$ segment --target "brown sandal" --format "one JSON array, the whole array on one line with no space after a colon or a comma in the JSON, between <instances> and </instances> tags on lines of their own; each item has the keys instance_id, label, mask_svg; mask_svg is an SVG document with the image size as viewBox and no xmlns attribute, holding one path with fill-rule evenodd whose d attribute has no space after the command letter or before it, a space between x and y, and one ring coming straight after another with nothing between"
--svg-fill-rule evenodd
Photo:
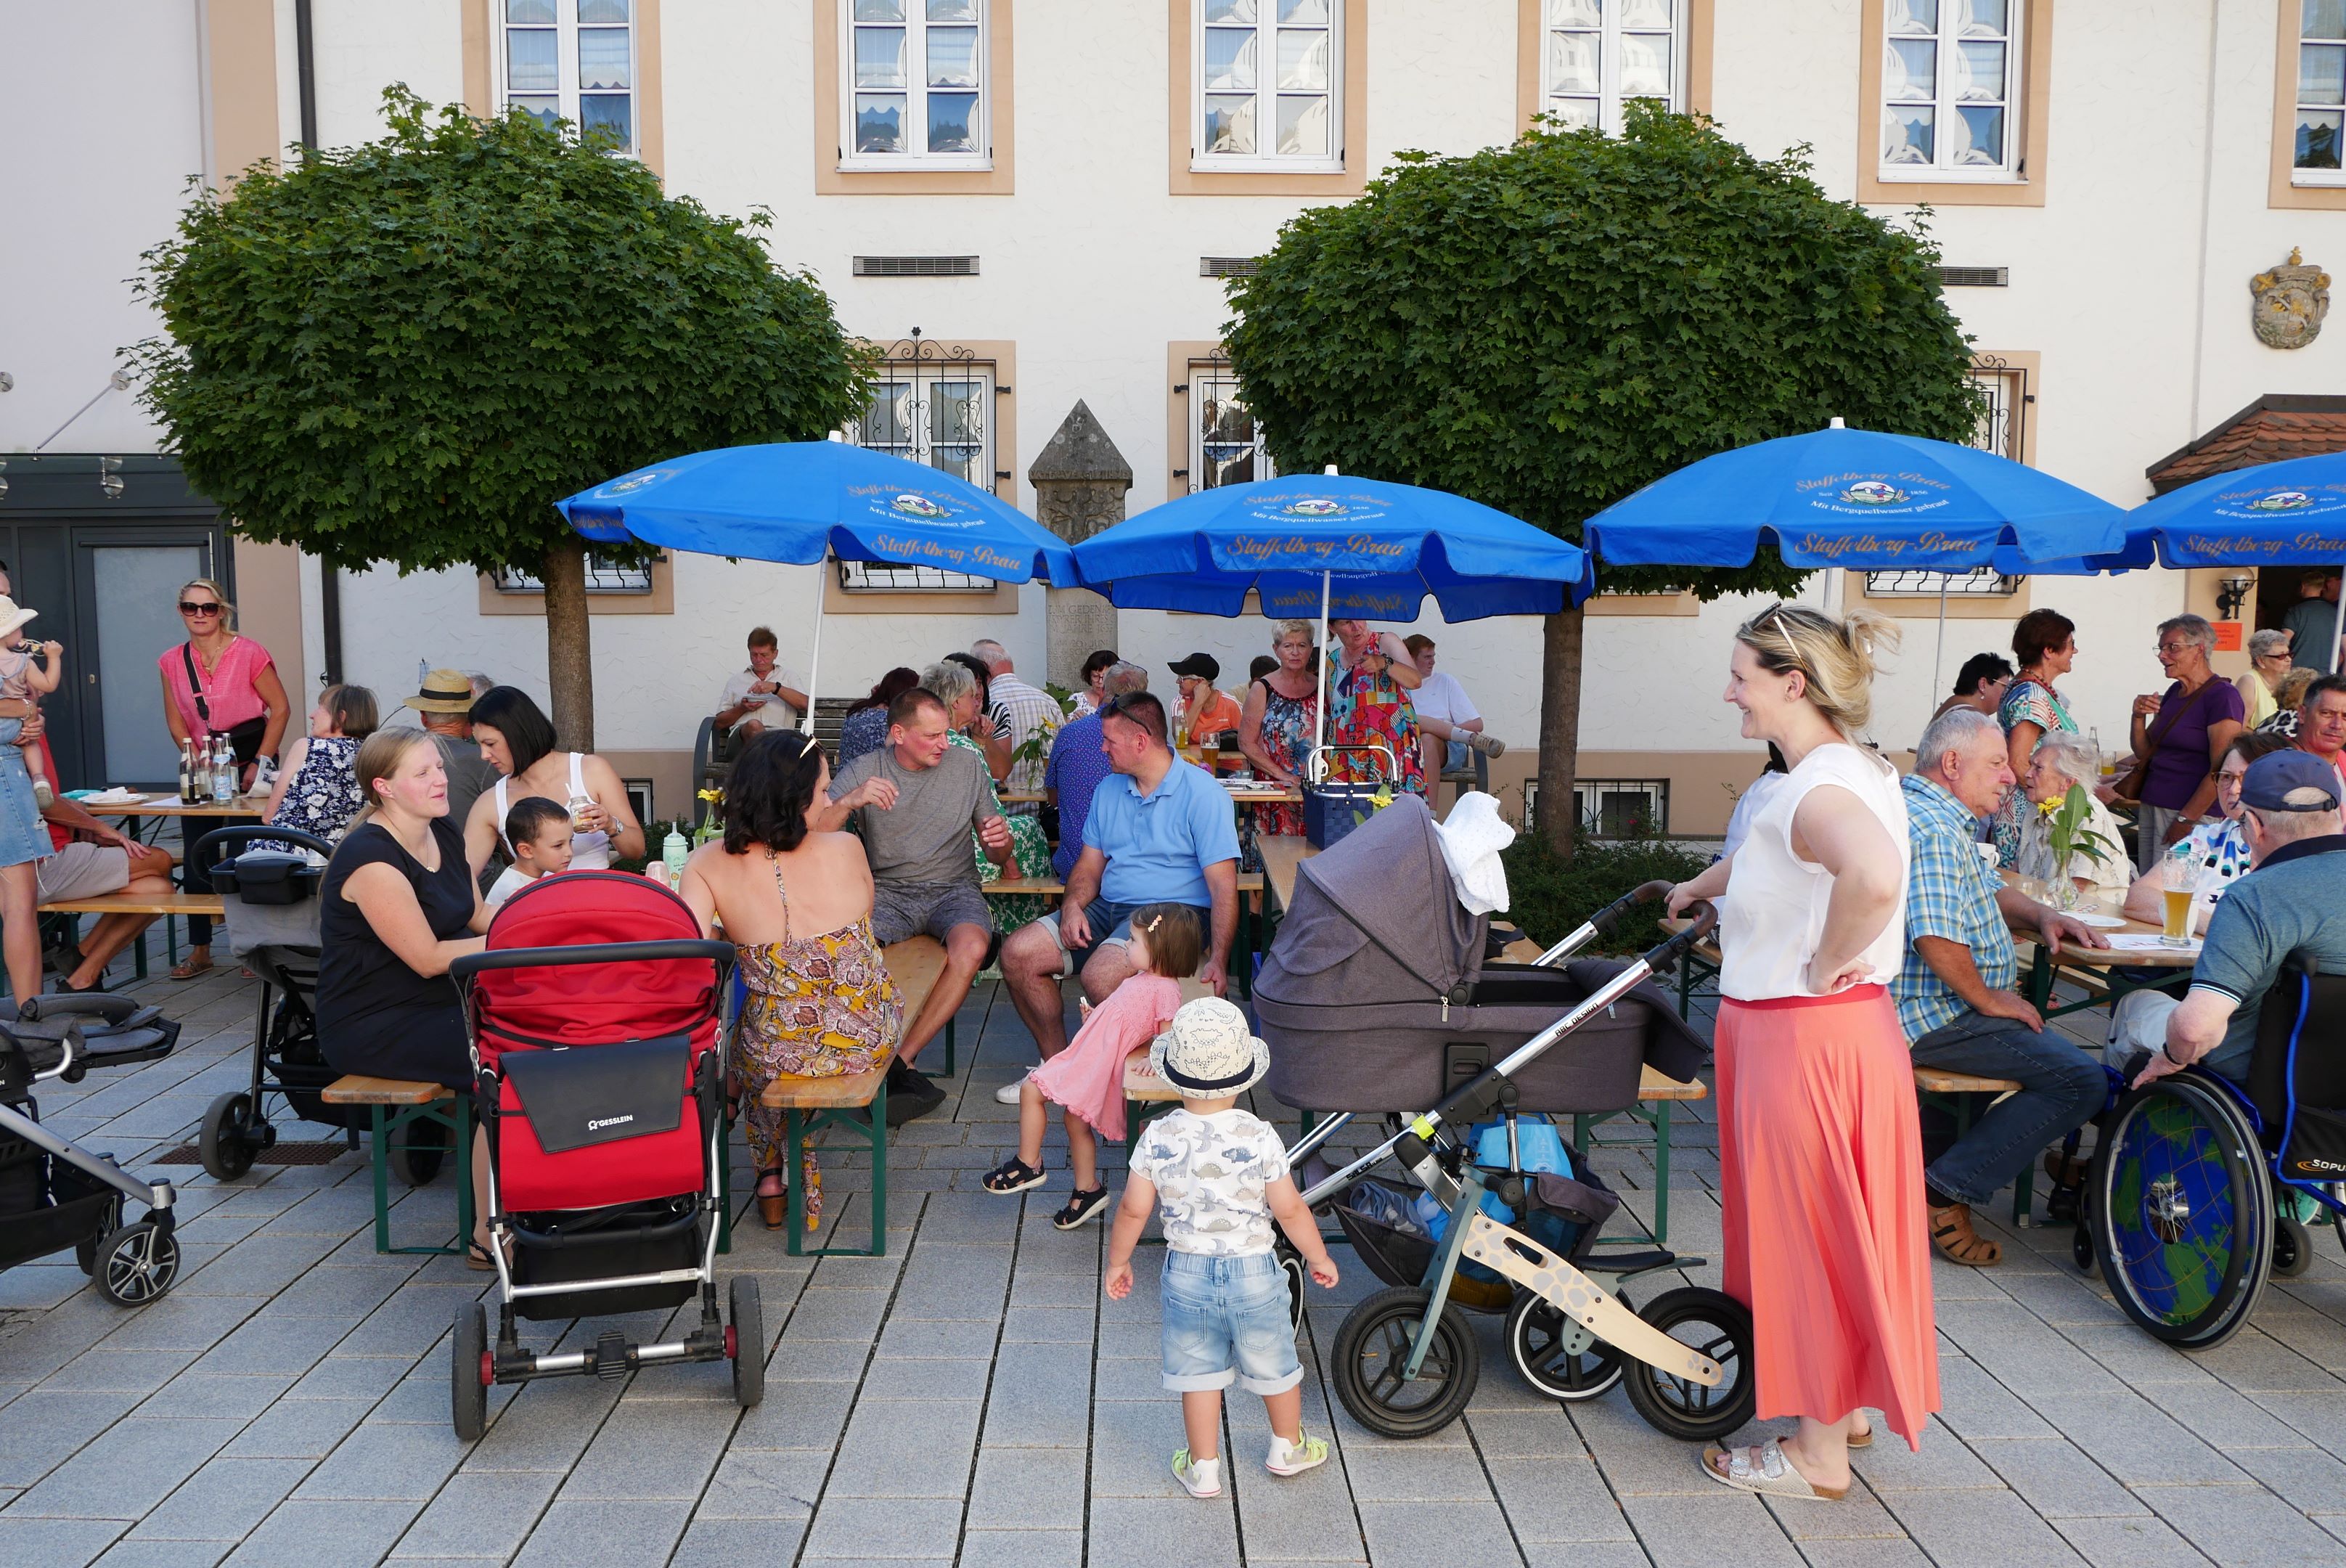
<instances>
[{"instance_id":1,"label":"brown sandal","mask_svg":"<svg viewBox=\"0 0 2346 1568\"><path fill-rule=\"evenodd\" d=\"M1993 1267L2001 1262L2001 1244L1978 1236L1973 1226L1970 1206L1961 1204L1928 1209L1928 1224L1933 1245L1942 1257L1958 1265L1978 1268Z\"/></svg>"}]
</instances>

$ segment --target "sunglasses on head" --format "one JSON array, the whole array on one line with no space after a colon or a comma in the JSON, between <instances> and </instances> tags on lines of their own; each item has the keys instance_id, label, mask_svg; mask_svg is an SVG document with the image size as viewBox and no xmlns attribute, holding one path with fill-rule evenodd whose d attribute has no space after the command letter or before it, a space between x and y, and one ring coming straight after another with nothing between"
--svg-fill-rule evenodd
<instances>
[{"instance_id":1,"label":"sunglasses on head","mask_svg":"<svg viewBox=\"0 0 2346 1568\"><path fill-rule=\"evenodd\" d=\"M201 603L182 601L177 606L180 613L190 616L219 614L223 606L218 603Z\"/></svg>"}]
</instances>

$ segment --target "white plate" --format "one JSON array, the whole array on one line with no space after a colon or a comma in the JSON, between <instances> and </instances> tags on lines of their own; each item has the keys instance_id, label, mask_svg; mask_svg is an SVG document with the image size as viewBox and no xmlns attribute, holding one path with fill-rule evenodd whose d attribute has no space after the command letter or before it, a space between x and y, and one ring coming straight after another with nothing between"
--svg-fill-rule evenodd
<instances>
[{"instance_id":1,"label":"white plate","mask_svg":"<svg viewBox=\"0 0 2346 1568\"><path fill-rule=\"evenodd\" d=\"M2073 912L2071 917L2090 928L2103 930L2123 929L2128 922L2124 918L2102 913Z\"/></svg>"}]
</instances>

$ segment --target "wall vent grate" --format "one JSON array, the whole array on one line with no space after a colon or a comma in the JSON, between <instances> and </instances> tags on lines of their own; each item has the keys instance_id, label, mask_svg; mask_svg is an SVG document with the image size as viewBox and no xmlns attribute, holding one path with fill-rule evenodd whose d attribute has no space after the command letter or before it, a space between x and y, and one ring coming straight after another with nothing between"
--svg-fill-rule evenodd
<instances>
[{"instance_id":1,"label":"wall vent grate","mask_svg":"<svg viewBox=\"0 0 2346 1568\"><path fill-rule=\"evenodd\" d=\"M1260 271L1260 260L1252 257L1224 257L1206 256L1200 258L1200 276L1209 278L1251 278Z\"/></svg>"},{"instance_id":2,"label":"wall vent grate","mask_svg":"<svg viewBox=\"0 0 2346 1568\"><path fill-rule=\"evenodd\" d=\"M1943 288L2001 288L2009 286L2009 269L2001 267L1940 266L1937 270Z\"/></svg>"},{"instance_id":3,"label":"wall vent grate","mask_svg":"<svg viewBox=\"0 0 2346 1568\"><path fill-rule=\"evenodd\" d=\"M974 255L959 256L858 256L852 258L852 275L859 277L973 277L979 275L979 258Z\"/></svg>"}]
</instances>

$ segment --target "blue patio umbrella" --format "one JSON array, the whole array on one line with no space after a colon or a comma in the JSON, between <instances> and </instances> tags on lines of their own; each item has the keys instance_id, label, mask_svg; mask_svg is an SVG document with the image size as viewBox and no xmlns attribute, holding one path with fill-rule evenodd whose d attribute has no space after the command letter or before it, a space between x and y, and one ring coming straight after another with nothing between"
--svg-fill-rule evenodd
<instances>
[{"instance_id":1,"label":"blue patio umbrella","mask_svg":"<svg viewBox=\"0 0 2346 1568\"><path fill-rule=\"evenodd\" d=\"M1015 584L1041 580L1070 586L1078 575L1066 543L994 494L941 470L833 438L828 441L748 445L685 454L620 475L556 504L578 534L597 543L642 545L749 559L812 565L832 555L847 560L922 565ZM820 661L820 612L808 676L810 705L803 728L812 734L811 700Z\"/></svg>"},{"instance_id":2,"label":"blue patio umbrella","mask_svg":"<svg viewBox=\"0 0 2346 1568\"><path fill-rule=\"evenodd\" d=\"M2128 541L2116 566L2148 565L2154 548L2160 562L2172 568L2226 566L2340 566L2346 562L2346 453L2331 453L2293 458L2211 475L2142 504L2125 515ZM2341 596L2336 636L2346 639L2346 596Z\"/></svg>"},{"instance_id":3,"label":"blue patio umbrella","mask_svg":"<svg viewBox=\"0 0 2346 1568\"><path fill-rule=\"evenodd\" d=\"M1155 608L1236 616L1251 589L1268 616L1301 618L1317 611L1323 647L1329 616L1412 622L1431 594L1448 622L1560 611L1593 588L1591 563L1582 549L1494 509L1447 492L1339 474L1331 468L1321 476L1300 475L1212 488L1152 508L1075 546L1082 581L1122 607ZM1324 736L1325 700L1320 705L1315 755Z\"/></svg>"},{"instance_id":4,"label":"blue patio umbrella","mask_svg":"<svg viewBox=\"0 0 2346 1568\"><path fill-rule=\"evenodd\" d=\"M1965 572L1985 567L2005 574L2090 574L2124 565L2126 514L2120 508L2056 477L1982 449L1928 439L1851 429L1834 418L1827 429L1719 453L1657 480L1589 519L1583 531L1589 547L1608 565L1746 567L1768 543L1793 567Z\"/></svg>"}]
</instances>

